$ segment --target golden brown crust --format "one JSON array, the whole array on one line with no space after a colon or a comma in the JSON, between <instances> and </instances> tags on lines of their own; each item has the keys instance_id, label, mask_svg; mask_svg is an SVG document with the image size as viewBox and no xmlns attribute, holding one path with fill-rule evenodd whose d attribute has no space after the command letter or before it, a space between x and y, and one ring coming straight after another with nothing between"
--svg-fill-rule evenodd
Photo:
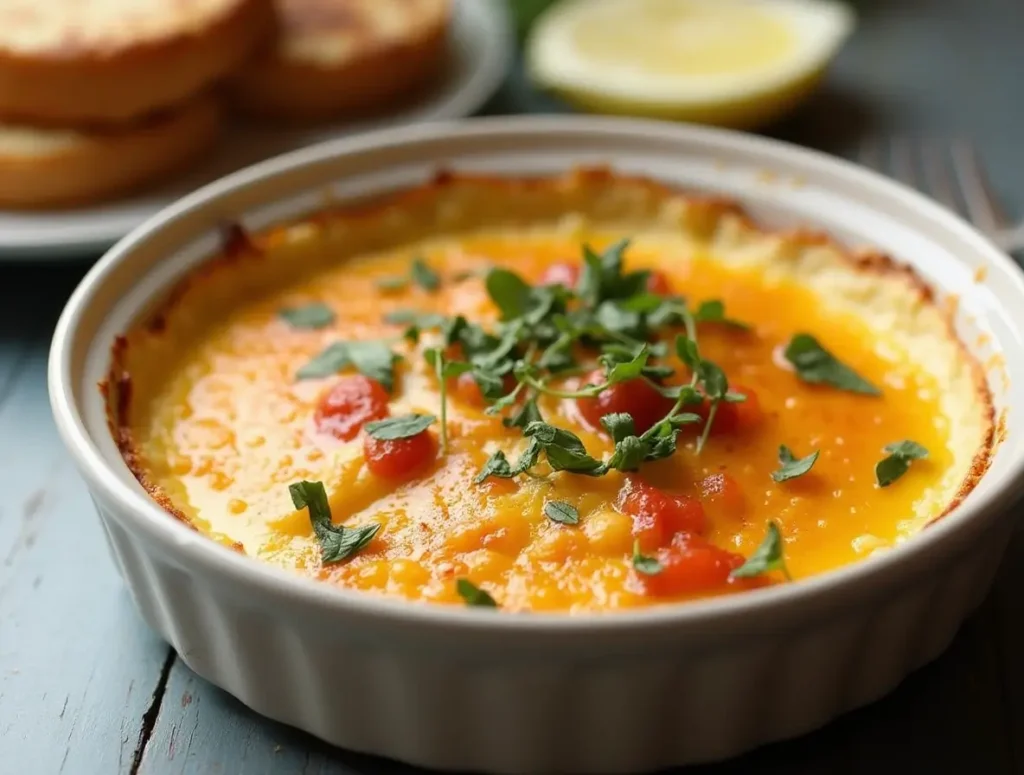
<instances>
[{"instance_id":1,"label":"golden brown crust","mask_svg":"<svg viewBox=\"0 0 1024 775\"><path fill-rule=\"evenodd\" d=\"M46 0L48 28L40 22L39 39L20 40L18 24L12 22L0 27L0 119L40 126L93 126L130 121L151 112L183 102L232 71L272 36L276 26L272 0L209 0L184 4L195 12L181 19L168 11L179 6L156 3L138 28L117 36L123 25L110 22L109 30L97 29L85 39L76 39L71 19L51 0ZM121 16L128 15L121 5Z\"/></svg>"},{"instance_id":2,"label":"golden brown crust","mask_svg":"<svg viewBox=\"0 0 1024 775\"><path fill-rule=\"evenodd\" d=\"M974 401L980 412L981 433L965 473L937 516L922 523L926 526L949 513L971 492L988 469L994 445L1000 441L991 393L982 367L957 337L954 322L955 307L937 303L932 288L909 266L898 263L889 256L875 251L853 253L824 233L806 229L772 231L757 224L733 200L690 193L650 178L620 175L604 167L579 169L559 177L511 178L441 172L421 186L343 206L308 217L302 221L325 234L344 226L374 222L391 224L395 214L440 200L444 193L462 187L472 188L474 197L487 198L479 189L485 189L498 200L519 193L521 202L541 200L538 206L543 211L546 196L558 196L558 192L578 189L639 192L663 206L682 205L680 224L699 238L712 241L725 224L773 240L790 252L824 248L860 276L890 279L900 286L903 294L938 314L943 330L943 338L955 346L960 362L968 368ZM236 228L224 251L180 282L148 319L162 319L186 294L237 262L265 256L268 249L284 243L295 224L284 224L252 236ZM112 404L110 419L112 432L129 469L155 500L180 519L186 519L161 489L149 482L145 466L132 437L128 420L130 396ZM117 384L126 372L127 341L118 340L112 350L109 384Z\"/></svg>"},{"instance_id":3,"label":"golden brown crust","mask_svg":"<svg viewBox=\"0 0 1024 775\"><path fill-rule=\"evenodd\" d=\"M201 97L177 109L116 130L85 132L4 126L0 125L0 206L11 208L49 208L93 203L152 183L181 170L213 144L219 135L222 117L219 105L211 97Z\"/></svg>"},{"instance_id":4,"label":"golden brown crust","mask_svg":"<svg viewBox=\"0 0 1024 775\"><path fill-rule=\"evenodd\" d=\"M282 35L277 46L236 74L229 82L227 92L233 104L246 113L274 120L304 122L366 114L391 105L432 81L443 66L450 7L449 0L280 0Z\"/></svg>"}]
</instances>

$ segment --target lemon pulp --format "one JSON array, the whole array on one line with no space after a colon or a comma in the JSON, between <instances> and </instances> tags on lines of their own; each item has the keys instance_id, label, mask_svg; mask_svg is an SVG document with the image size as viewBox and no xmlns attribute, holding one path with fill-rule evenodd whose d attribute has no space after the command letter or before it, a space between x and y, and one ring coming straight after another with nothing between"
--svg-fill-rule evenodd
<instances>
[{"instance_id":1,"label":"lemon pulp","mask_svg":"<svg viewBox=\"0 0 1024 775\"><path fill-rule=\"evenodd\" d=\"M755 71L784 57L795 45L795 36L781 21L755 7L744 5L736 7L682 0L650 0L638 4L628 25L615 24L618 14L598 14L581 18L573 35L573 44L582 56L598 61L628 65L657 76L711 76Z\"/></svg>"}]
</instances>

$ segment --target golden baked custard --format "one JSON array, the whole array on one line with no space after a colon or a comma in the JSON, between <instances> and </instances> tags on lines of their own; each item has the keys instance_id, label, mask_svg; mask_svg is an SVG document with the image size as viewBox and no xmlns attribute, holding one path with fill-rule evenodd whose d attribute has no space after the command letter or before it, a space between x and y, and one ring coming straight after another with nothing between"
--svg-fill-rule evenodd
<instances>
[{"instance_id":1,"label":"golden baked custard","mask_svg":"<svg viewBox=\"0 0 1024 775\"><path fill-rule=\"evenodd\" d=\"M910 272L877 255L852 256L820 235L764 233L728 202L694 199L655 184L594 169L544 181L444 177L423 188L251 236L238 233L223 255L199 270L116 344L107 391L116 438L131 469L163 507L208 536L256 558L339 586L422 601L492 605L511 611L609 611L733 592L824 572L889 548L955 506L985 469L991 438L991 402L979 370L954 337L944 312Z\"/></svg>"}]
</instances>

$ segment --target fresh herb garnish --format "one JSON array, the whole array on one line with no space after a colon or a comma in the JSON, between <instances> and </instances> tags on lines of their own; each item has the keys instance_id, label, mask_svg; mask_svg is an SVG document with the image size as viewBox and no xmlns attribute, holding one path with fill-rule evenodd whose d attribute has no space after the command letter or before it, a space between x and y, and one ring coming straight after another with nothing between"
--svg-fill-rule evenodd
<instances>
[{"instance_id":1,"label":"fresh herb garnish","mask_svg":"<svg viewBox=\"0 0 1024 775\"><path fill-rule=\"evenodd\" d=\"M857 374L854 370L842 363L815 338L805 333L793 335L784 352L785 358L793 365L799 378L806 382L816 384L825 384L851 392L874 396L881 395L881 390Z\"/></svg>"},{"instance_id":2,"label":"fresh herb garnish","mask_svg":"<svg viewBox=\"0 0 1024 775\"><path fill-rule=\"evenodd\" d=\"M327 305L320 303L313 303L299 307L285 308L279 310L279 315L290 327L298 329L320 329L331 325L336 318L334 311Z\"/></svg>"},{"instance_id":3,"label":"fresh herb garnish","mask_svg":"<svg viewBox=\"0 0 1024 775\"><path fill-rule=\"evenodd\" d=\"M424 352L425 361L434 368L438 384L440 404L440 440L442 453L447 453L448 446L447 423L447 378L456 377L472 369L471 365L466 363L449 361L445 358L444 351L440 348L431 348Z\"/></svg>"},{"instance_id":4,"label":"fresh herb garnish","mask_svg":"<svg viewBox=\"0 0 1024 775\"><path fill-rule=\"evenodd\" d=\"M421 258L418 257L413 260L410 270L410 274L412 281L428 292L434 292L441 286L441 277Z\"/></svg>"},{"instance_id":5,"label":"fresh herb garnish","mask_svg":"<svg viewBox=\"0 0 1024 775\"><path fill-rule=\"evenodd\" d=\"M465 578L461 578L456 581L456 590L468 606L497 608L498 604L492 596L472 583L471 581Z\"/></svg>"},{"instance_id":6,"label":"fresh herb garnish","mask_svg":"<svg viewBox=\"0 0 1024 775\"><path fill-rule=\"evenodd\" d=\"M370 437L380 440L395 440L413 437L425 430L437 420L434 416L414 413L366 423L364 427Z\"/></svg>"},{"instance_id":7,"label":"fresh herb garnish","mask_svg":"<svg viewBox=\"0 0 1024 775\"><path fill-rule=\"evenodd\" d=\"M708 300L701 303L693 314L694 320L699 323L703 322L714 323L720 323L724 325L744 331L748 331L752 328L747 324L741 321L728 317L725 312L724 303L720 300Z\"/></svg>"},{"instance_id":8,"label":"fresh herb garnish","mask_svg":"<svg viewBox=\"0 0 1024 775\"><path fill-rule=\"evenodd\" d=\"M546 516L555 522L568 525L575 525L579 523L579 514L577 509L570 504L562 501L548 501L544 506L543 510Z\"/></svg>"},{"instance_id":9,"label":"fresh herb garnish","mask_svg":"<svg viewBox=\"0 0 1024 775\"><path fill-rule=\"evenodd\" d=\"M384 341L368 341L336 342L330 345L297 371L296 378L300 380L331 376L350 366L366 376L380 382L390 393L394 384L394 365L398 357Z\"/></svg>"},{"instance_id":10,"label":"fresh herb garnish","mask_svg":"<svg viewBox=\"0 0 1024 775\"><path fill-rule=\"evenodd\" d=\"M394 291L406 289L410 283L414 283L426 291L432 293L438 290L441 284L441 276L427 264L423 258L417 257L411 261L409 272L407 276L400 275L384 277L378 280L376 284L379 289L385 291Z\"/></svg>"},{"instance_id":11,"label":"fresh herb garnish","mask_svg":"<svg viewBox=\"0 0 1024 775\"><path fill-rule=\"evenodd\" d=\"M663 570L663 566L656 558L644 555L640 551L639 541L635 540L633 545L632 564L633 568L639 573L650 576L660 574Z\"/></svg>"},{"instance_id":12,"label":"fresh herb garnish","mask_svg":"<svg viewBox=\"0 0 1024 775\"><path fill-rule=\"evenodd\" d=\"M303 481L289 485L289 491L294 505L297 511L307 507L313 531L321 547L321 560L324 565L337 563L349 558L370 543L379 530L381 526L375 523L352 528L333 524L329 502L322 482Z\"/></svg>"},{"instance_id":13,"label":"fresh herb garnish","mask_svg":"<svg viewBox=\"0 0 1024 775\"><path fill-rule=\"evenodd\" d=\"M909 468L912 461L928 458L928 449L913 441L906 440L886 445L883 450L889 454L875 465L875 473L877 484L881 487L887 487L905 474Z\"/></svg>"},{"instance_id":14,"label":"fresh herb garnish","mask_svg":"<svg viewBox=\"0 0 1024 775\"><path fill-rule=\"evenodd\" d=\"M792 579L784 560L784 543L778 525L773 521L769 521L766 535L762 542L745 563L731 572L732 578L744 578L758 576L773 571L780 571L788 581Z\"/></svg>"},{"instance_id":15,"label":"fresh herb garnish","mask_svg":"<svg viewBox=\"0 0 1024 775\"><path fill-rule=\"evenodd\" d=\"M780 468L770 474L775 482L782 482L799 477L809 472L819 456L819 450L815 450L809 455L803 458L796 458L790 448L784 445L780 445L778 453Z\"/></svg>"}]
</instances>

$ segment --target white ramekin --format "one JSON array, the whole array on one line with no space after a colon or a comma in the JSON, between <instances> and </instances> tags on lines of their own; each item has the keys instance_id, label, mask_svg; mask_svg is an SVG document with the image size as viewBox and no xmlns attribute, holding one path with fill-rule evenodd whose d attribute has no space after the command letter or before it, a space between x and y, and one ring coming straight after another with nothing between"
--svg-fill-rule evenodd
<instances>
[{"instance_id":1,"label":"white ramekin","mask_svg":"<svg viewBox=\"0 0 1024 775\"><path fill-rule=\"evenodd\" d=\"M191 668L259 712L347 748L435 768L509 773L638 771L728 757L766 742L799 735L888 692L909 672L940 654L989 585L1013 525L1009 511L1022 477L1024 425L1006 406L1024 404L1024 381L1013 378L1024 368L1024 281L1019 270L976 231L925 198L871 173L823 155L740 134L638 121L579 118L504 118L408 128L316 146L242 171L184 198L123 239L89 272L69 302L55 333L49 368L50 398L60 433L92 492L114 559L143 616ZM342 200L416 183L439 167L516 174L562 171L571 165L601 163L738 198L759 218L773 224L812 223L851 243L870 243L911 264L943 295L957 295L959 335L980 349L1000 415L1002 440L984 480L954 513L890 553L811 579L706 602L606 616L516 616L475 609L413 605L336 589L261 564L213 543L165 514L136 483L112 443L97 385L107 367L112 339L170 286L217 247L219 225L233 219L254 228L322 206L325 195Z\"/></svg>"}]
</instances>

